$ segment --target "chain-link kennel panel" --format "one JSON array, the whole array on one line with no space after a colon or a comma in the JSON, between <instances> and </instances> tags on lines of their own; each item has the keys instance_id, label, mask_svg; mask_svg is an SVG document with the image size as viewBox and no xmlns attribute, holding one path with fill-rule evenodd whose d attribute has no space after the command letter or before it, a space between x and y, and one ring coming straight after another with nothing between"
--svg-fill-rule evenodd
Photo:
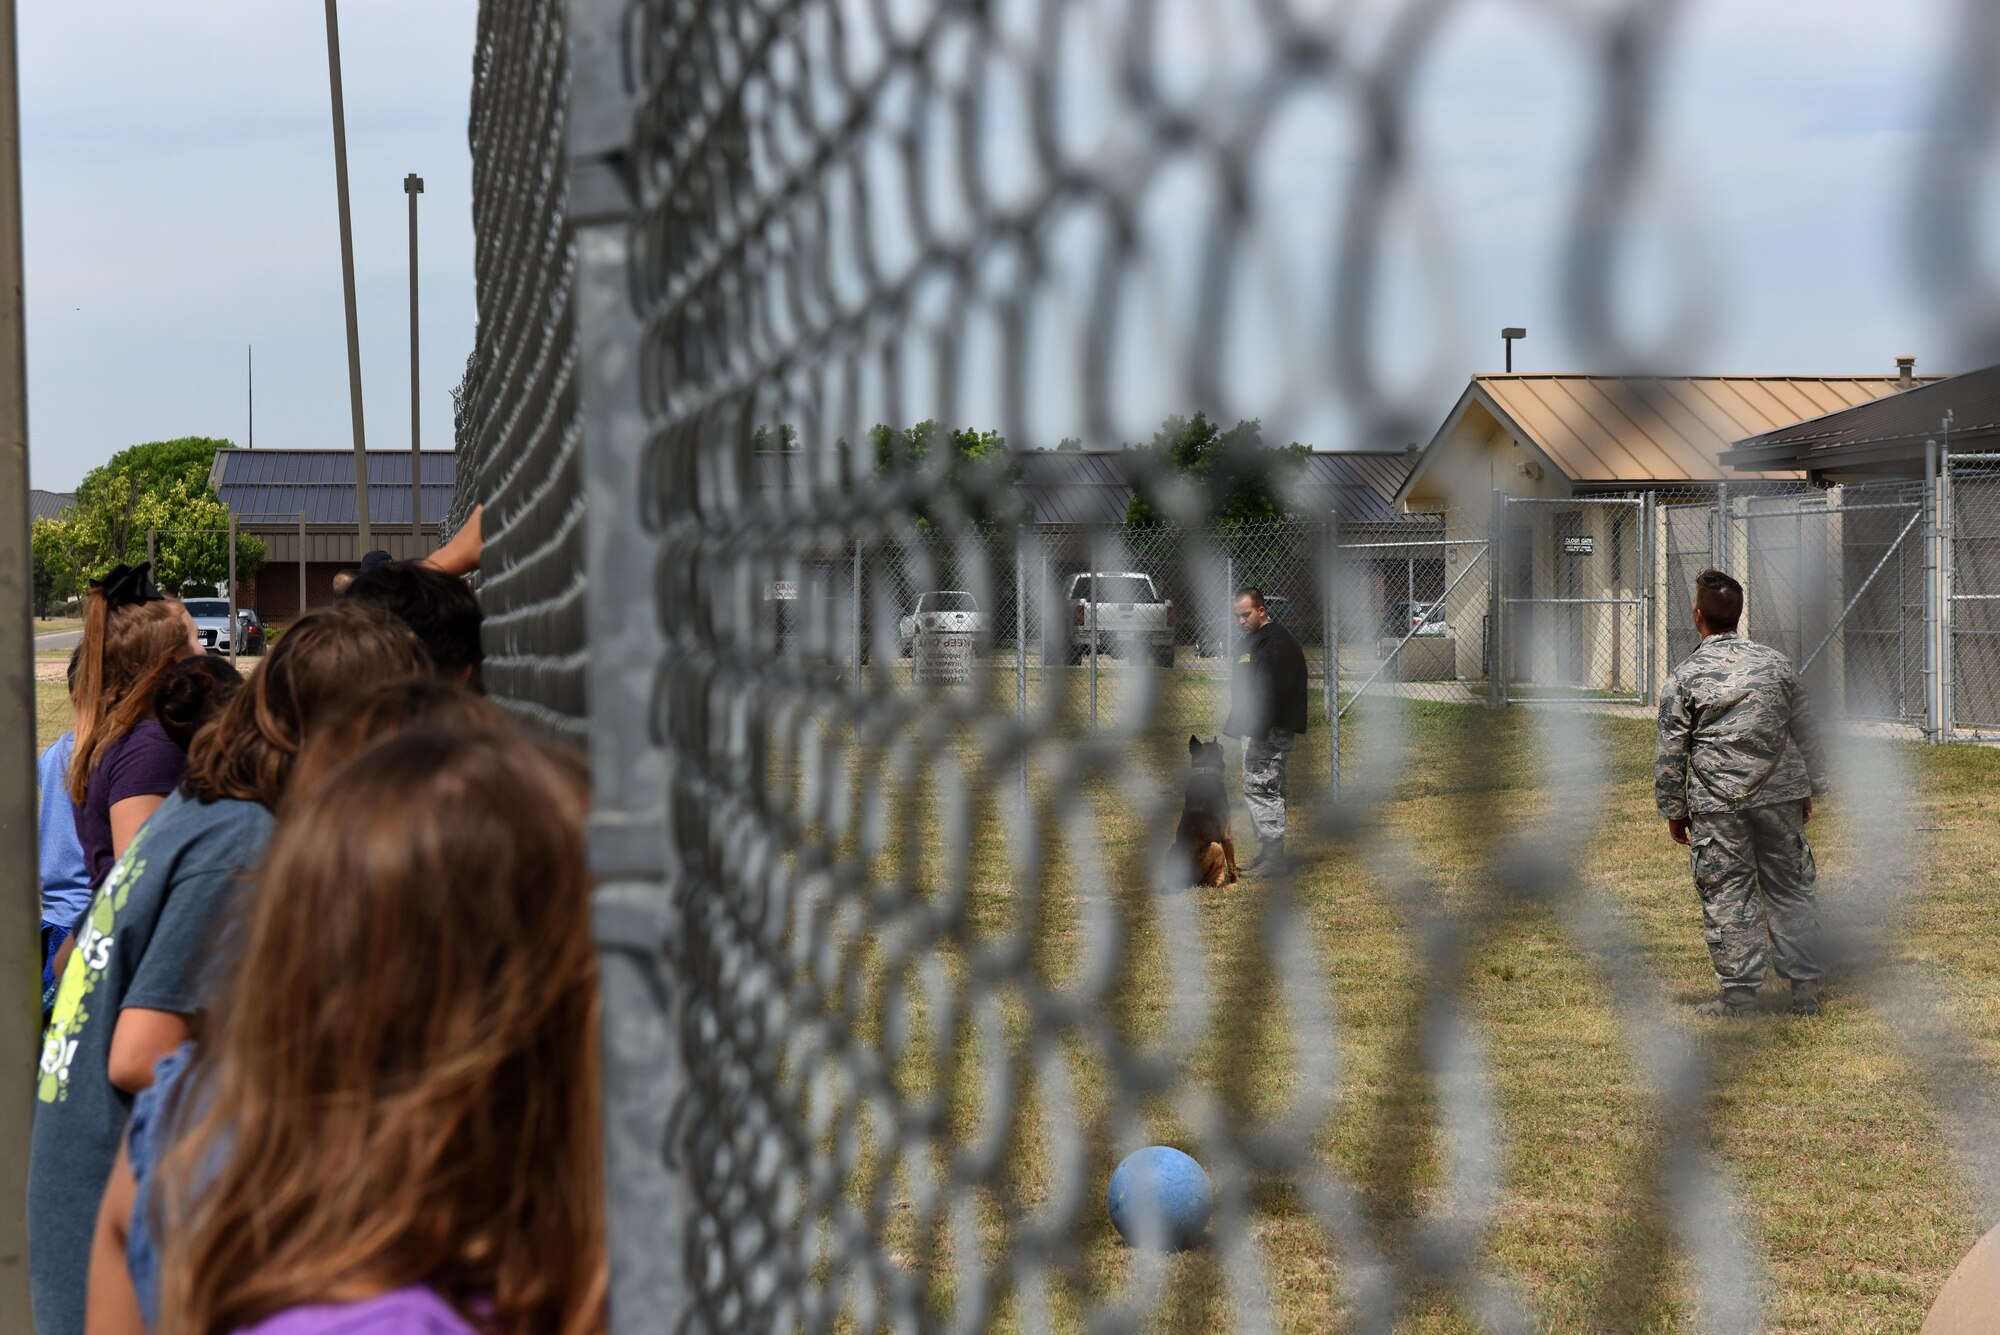
<instances>
[{"instance_id":1,"label":"chain-link kennel panel","mask_svg":"<svg viewBox=\"0 0 2000 1335\"><path fill-rule=\"evenodd\" d=\"M1362 697L1373 694L1441 703L1484 706L1488 701L1493 632L1486 516L1455 513L1423 516L1415 522L1394 526L1349 526L1340 531L1335 556L1346 596L1338 605L1336 643L1339 659L1343 715Z\"/></svg>"},{"instance_id":2,"label":"chain-link kennel panel","mask_svg":"<svg viewBox=\"0 0 2000 1335\"><path fill-rule=\"evenodd\" d=\"M1745 587L1744 634L1783 651L1799 669L1818 712L1824 719L1903 723L1921 727L1924 719L1924 492L1921 484L1888 483L1819 489L1773 490L1728 499L1724 543Z\"/></svg>"},{"instance_id":3,"label":"chain-link kennel panel","mask_svg":"<svg viewBox=\"0 0 2000 1335\"><path fill-rule=\"evenodd\" d=\"M474 503L483 503L481 584L486 685L496 697L540 724L582 741L587 720L582 481L578 457L577 343L573 312L574 246L568 215L566 140L569 83L563 0L490 0L480 6L470 127L478 319L476 344L454 402L458 481L449 527L457 528Z\"/></svg>"},{"instance_id":4,"label":"chain-link kennel panel","mask_svg":"<svg viewBox=\"0 0 2000 1335\"><path fill-rule=\"evenodd\" d=\"M1651 689L1656 694L1670 672L1700 645L1690 612L1695 581L1702 571L1719 566L1724 558L1717 487L1655 493L1655 550L1658 554L1654 622L1651 632L1654 662Z\"/></svg>"},{"instance_id":5,"label":"chain-link kennel panel","mask_svg":"<svg viewBox=\"0 0 2000 1335\"><path fill-rule=\"evenodd\" d=\"M2000 733L2000 456L1974 454L1950 457L1943 584L1948 646L1945 683L1951 729L1959 735L1980 739Z\"/></svg>"},{"instance_id":6,"label":"chain-link kennel panel","mask_svg":"<svg viewBox=\"0 0 2000 1335\"><path fill-rule=\"evenodd\" d=\"M1653 499L1638 494L1495 507L1501 524L1338 525L1285 504L1276 446L1417 440L1442 410L1377 364L1404 317L1389 277L1451 271L1401 250L1432 238L1417 73L1470 22L1454 7L896 0L571 0L558 7L484 3L474 125L481 322L464 439L486 506L495 693L561 728L589 719L604 1015L614 1331L1810 1329L1791 1287L1860 1231L1873 1249L1833 1297L1858 1330L1912 1248L2000 1211L1960 1008L1931 1004L1922 956L1879 948L1917 874L1902 751L1842 751L1837 789L1867 789L1821 873L1842 937L1849 1027L1708 1033L1680 1012L1712 987L1677 853L1613 844L1653 818L1642 724L1611 711L1482 709L1507 697L1636 702L1657 678ZM1562 8L1500 6L1513 21L1569 26L1590 94L1572 209L1552 256L1566 320L1606 364L1684 363L1692 348L1639 349L1624 329L1623 239L1652 218L1654 119L1675 8L1616 0ZM1245 747L1225 742L1221 792L1241 877L1201 888L1179 822L1231 699L1236 587L1285 599L1308 658L1309 728L1290 750L1285 856L1248 866L1274 835L1267 759L1256 813L1243 798ZM1773 1185L1745 1071L1855 1069L1863 1029L1867 1080L1894 1086L1887 1113L1827 1097L1880 1134L1786 1161L1804 1196ZM1153 1143L1193 1154L1213 1189L1200 1245L1172 1254L1142 1209L1129 1246L1106 1212L1113 1168ZM1133 507L1056 505L1066 524L1020 504L1015 452L1067 442L1132 451ZM1922 1142L1893 1231L1799 1228L1860 1195L1849 1165ZM1261 430L1260 454L1152 437L1196 408ZM1453 677L1418 680L1413 652L1441 599Z\"/></svg>"}]
</instances>

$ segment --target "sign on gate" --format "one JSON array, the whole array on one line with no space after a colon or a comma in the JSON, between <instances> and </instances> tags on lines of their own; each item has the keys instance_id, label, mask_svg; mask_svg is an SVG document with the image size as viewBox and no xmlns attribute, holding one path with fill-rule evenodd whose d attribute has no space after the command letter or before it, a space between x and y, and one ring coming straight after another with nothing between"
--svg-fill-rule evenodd
<instances>
[{"instance_id":1,"label":"sign on gate","mask_svg":"<svg viewBox=\"0 0 2000 1335\"><path fill-rule=\"evenodd\" d=\"M922 683L960 683L970 679L973 650L973 638L970 634L921 631L914 638L912 654L915 681Z\"/></svg>"},{"instance_id":2,"label":"sign on gate","mask_svg":"<svg viewBox=\"0 0 2000 1335\"><path fill-rule=\"evenodd\" d=\"M1567 536L1562 539L1562 551L1564 555L1589 557L1595 554L1595 539L1593 535L1582 535L1580 536Z\"/></svg>"}]
</instances>

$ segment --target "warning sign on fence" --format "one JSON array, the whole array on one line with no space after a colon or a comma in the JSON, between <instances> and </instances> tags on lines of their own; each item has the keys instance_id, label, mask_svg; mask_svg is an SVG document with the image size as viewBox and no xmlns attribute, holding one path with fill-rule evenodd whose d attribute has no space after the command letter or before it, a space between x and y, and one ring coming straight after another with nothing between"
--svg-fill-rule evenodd
<instances>
[{"instance_id":1,"label":"warning sign on fence","mask_svg":"<svg viewBox=\"0 0 2000 1335\"><path fill-rule=\"evenodd\" d=\"M912 653L915 680L920 683L945 683L964 682L970 678L974 638L969 634L925 631L915 635Z\"/></svg>"},{"instance_id":2,"label":"warning sign on fence","mask_svg":"<svg viewBox=\"0 0 2000 1335\"><path fill-rule=\"evenodd\" d=\"M1580 556L1594 556L1594 535L1573 535L1562 537L1562 551L1565 555Z\"/></svg>"}]
</instances>

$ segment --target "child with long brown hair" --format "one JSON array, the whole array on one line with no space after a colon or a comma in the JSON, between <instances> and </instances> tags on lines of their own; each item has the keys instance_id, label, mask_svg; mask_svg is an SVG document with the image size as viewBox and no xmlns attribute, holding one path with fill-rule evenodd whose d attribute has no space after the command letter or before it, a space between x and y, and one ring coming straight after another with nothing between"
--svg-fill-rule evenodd
<instances>
[{"instance_id":1,"label":"child with long brown hair","mask_svg":"<svg viewBox=\"0 0 2000 1335\"><path fill-rule=\"evenodd\" d=\"M281 821L210 1024L175 1097L187 1123L160 1165L157 1212L163 1253L161 1335L320 1335L339 1330L479 1335L588 1335L603 1328L605 1287L596 987L583 834L587 797L581 762L512 730L419 726L372 746L329 777Z\"/></svg>"},{"instance_id":2,"label":"child with long brown hair","mask_svg":"<svg viewBox=\"0 0 2000 1335\"><path fill-rule=\"evenodd\" d=\"M195 1048L191 1042L156 1064L154 1083L135 1098L126 1140L103 1196L92 1248L87 1316L90 1335L144 1335L158 1324L159 1250L152 1209L152 1186L159 1156L176 1134L180 1118L179 1083ZM315 802L317 785L370 745L418 724L502 731L514 726L506 712L480 695L432 675L393 680L355 698L341 714L318 729L294 766L280 816Z\"/></svg>"},{"instance_id":3,"label":"child with long brown hair","mask_svg":"<svg viewBox=\"0 0 2000 1335\"><path fill-rule=\"evenodd\" d=\"M83 1330L89 1249L99 1203L135 1093L151 1081L154 1062L185 1039L209 992L205 970L243 874L258 862L298 754L315 730L369 683L428 670L428 660L414 634L398 620L376 609L347 605L301 617L219 717L196 736L184 784L139 829L86 910L58 990L43 1049L31 1141L28 1204L31 1291L40 1335L78 1335Z\"/></svg>"},{"instance_id":4,"label":"child with long brown hair","mask_svg":"<svg viewBox=\"0 0 2000 1335\"><path fill-rule=\"evenodd\" d=\"M186 760L154 718L155 694L164 675L180 660L203 652L195 625L183 605L158 591L147 563L135 567L120 565L89 586L73 701L75 739L66 779L92 890L100 886L140 826L177 786Z\"/></svg>"}]
</instances>

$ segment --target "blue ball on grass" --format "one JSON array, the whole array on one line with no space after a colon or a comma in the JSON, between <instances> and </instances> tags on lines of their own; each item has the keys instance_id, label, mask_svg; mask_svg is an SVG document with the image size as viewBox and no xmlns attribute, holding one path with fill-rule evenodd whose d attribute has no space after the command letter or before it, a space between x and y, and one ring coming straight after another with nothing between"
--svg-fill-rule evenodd
<instances>
[{"instance_id":1,"label":"blue ball on grass","mask_svg":"<svg viewBox=\"0 0 2000 1335\"><path fill-rule=\"evenodd\" d=\"M1213 1200L1210 1179L1197 1161L1177 1148L1155 1145L1134 1152L1123 1160L1110 1179L1107 1201L1111 1221L1128 1246L1182 1250L1198 1245L1205 1235L1212 1211Z\"/></svg>"}]
</instances>

